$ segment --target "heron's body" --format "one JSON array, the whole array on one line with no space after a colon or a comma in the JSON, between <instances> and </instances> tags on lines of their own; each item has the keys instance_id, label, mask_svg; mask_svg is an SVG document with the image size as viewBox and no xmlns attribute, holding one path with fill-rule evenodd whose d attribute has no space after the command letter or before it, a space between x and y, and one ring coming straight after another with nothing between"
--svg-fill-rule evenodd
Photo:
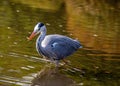
<instances>
[{"instance_id":1,"label":"heron's body","mask_svg":"<svg viewBox=\"0 0 120 86\"><path fill-rule=\"evenodd\" d=\"M70 55L80 47L80 45L78 41L74 40L72 40L72 39L65 36L54 34L56 35L49 35L45 36L43 40L41 42L42 37L41 39L41 36L39 36L36 42L36 48L38 52L39 53L46 57L51 58L55 60L59 60L64 58Z\"/></svg>"},{"instance_id":2,"label":"heron's body","mask_svg":"<svg viewBox=\"0 0 120 86\"><path fill-rule=\"evenodd\" d=\"M40 54L52 60L56 60L58 61L70 55L80 48L82 47L80 43L76 40L74 40L71 38L61 35L56 34L52 35L46 35L46 28L43 23L38 23L35 27L34 32L39 30L36 29L41 27L40 26L42 27L40 31L41 33L38 38L36 42L36 48L39 54ZM30 38L32 38L31 36Z\"/></svg>"}]
</instances>

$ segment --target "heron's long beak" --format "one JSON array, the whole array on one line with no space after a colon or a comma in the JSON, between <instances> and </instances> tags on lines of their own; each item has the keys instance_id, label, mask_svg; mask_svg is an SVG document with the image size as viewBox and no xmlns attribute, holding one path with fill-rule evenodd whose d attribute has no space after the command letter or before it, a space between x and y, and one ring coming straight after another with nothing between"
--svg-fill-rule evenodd
<instances>
[{"instance_id":1,"label":"heron's long beak","mask_svg":"<svg viewBox=\"0 0 120 86\"><path fill-rule=\"evenodd\" d=\"M28 40L32 40L36 35L35 31L34 33L33 31L32 33L28 38Z\"/></svg>"}]
</instances>

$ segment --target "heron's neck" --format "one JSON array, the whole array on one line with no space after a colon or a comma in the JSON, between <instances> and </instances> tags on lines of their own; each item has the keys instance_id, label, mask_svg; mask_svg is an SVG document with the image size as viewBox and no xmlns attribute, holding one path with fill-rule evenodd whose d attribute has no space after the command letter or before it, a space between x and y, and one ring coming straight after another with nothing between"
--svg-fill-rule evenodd
<instances>
[{"instance_id":1,"label":"heron's neck","mask_svg":"<svg viewBox=\"0 0 120 86\"><path fill-rule=\"evenodd\" d=\"M37 40L40 44L44 39L46 34L46 27L45 30L42 31L39 36Z\"/></svg>"}]
</instances>

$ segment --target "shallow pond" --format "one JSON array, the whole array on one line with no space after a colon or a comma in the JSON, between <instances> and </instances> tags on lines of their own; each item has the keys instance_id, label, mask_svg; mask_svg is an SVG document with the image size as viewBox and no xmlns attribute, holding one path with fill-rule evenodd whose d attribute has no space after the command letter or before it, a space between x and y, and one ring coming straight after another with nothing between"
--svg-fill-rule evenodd
<instances>
[{"instance_id":1,"label":"shallow pond","mask_svg":"<svg viewBox=\"0 0 120 86\"><path fill-rule=\"evenodd\" d=\"M107 4L112 2L106 2L90 0L75 0L77 1L69 0L70 1L55 0L49 1L51 0L41 0L41 2L38 0L30 0L26 2L25 0L0 0L0 58L0 86L36 86L34 85L41 86L56 86L56 84L62 86L119 86L120 80L120 39L119 41L120 35L120 29L119 31L120 25L120 14L119 9L116 5L112 4ZM34 27L37 22L44 22L47 27L47 34L60 34L68 36L79 40L83 46L83 48L78 50L77 52L65 59L70 63L67 65L61 66L58 70L54 69L54 65L52 65L36 53L35 45L36 37L33 41L28 41L27 38L31 33Z\"/></svg>"}]
</instances>

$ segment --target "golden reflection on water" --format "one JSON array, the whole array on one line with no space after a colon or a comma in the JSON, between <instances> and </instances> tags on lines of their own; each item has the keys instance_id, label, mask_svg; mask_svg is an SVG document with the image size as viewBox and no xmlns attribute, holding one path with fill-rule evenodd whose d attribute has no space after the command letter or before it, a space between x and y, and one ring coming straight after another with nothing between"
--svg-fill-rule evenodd
<instances>
[{"instance_id":1,"label":"golden reflection on water","mask_svg":"<svg viewBox=\"0 0 120 86\"><path fill-rule=\"evenodd\" d=\"M119 38L120 30L119 31L120 26L120 22L119 20L120 14L119 10L118 10L113 7L113 10L111 6L105 4L98 1L99 2L94 2L92 1L88 2L81 0L82 2L83 3L78 3L67 1L66 2L67 6L66 7L67 13L68 11L67 28L68 32L70 32L75 37L82 41L81 42L86 46L84 47L88 47L92 49L103 51L107 53L120 54L120 42ZM104 7L104 8L101 7L105 6Z\"/></svg>"},{"instance_id":2,"label":"golden reflection on water","mask_svg":"<svg viewBox=\"0 0 120 86\"><path fill-rule=\"evenodd\" d=\"M62 2L63 4L63 0L51 0L53 1L47 0L39 0L33 1L35 0L30 0L26 2L26 0L10 0L13 2L17 3L21 3L29 6L33 8L47 9L48 10L53 11L51 10L55 11L59 10L59 7L60 9Z\"/></svg>"}]
</instances>

